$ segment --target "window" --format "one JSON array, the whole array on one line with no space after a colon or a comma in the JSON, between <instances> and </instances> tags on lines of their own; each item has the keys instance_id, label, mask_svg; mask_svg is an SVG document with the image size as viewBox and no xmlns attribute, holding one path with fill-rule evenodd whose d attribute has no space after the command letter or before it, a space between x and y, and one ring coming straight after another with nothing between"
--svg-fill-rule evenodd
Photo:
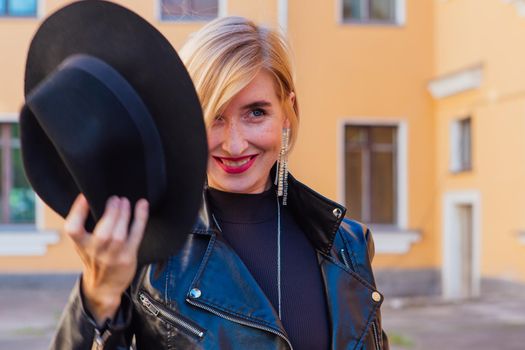
<instances>
[{"instance_id":1,"label":"window","mask_svg":"<svg viewBox=\"0 0 525 350\"><path fill-rule=\"evenodd\" d=\"M0 0L0 17L36 17L37 13L37 0Z\"/></svg>"},{"instance_id":2,"label":"window","mask_svg":"<svg viewBox=\"0 0 525 350\"><path fill-rule=\"evenodd\" d=\"M402 21L398 13L401 0L342 0L342 21L345 22L370 23L392 23L396 24Z\"/></svg>"},{"instance_id":3,"label":"window","mask_svg":"<svg viewBox=\"0 0 525 350\"><path fill-rule=\"evenodd\" d=\"M17 123L0 123L0 172L1 176L0 193L0 223L5 224L21 224L34 223L35 219L35 197L34 193L30 187L24 173L22 163L19 134L19 127Z\"/></svg>"},{"instance_id":4,"label":"window","mask_svg":"<svg viewBox=\"0 0 525 350\"><path fill-rule=\"evenodd\" d=\"M453 121L451 132L451 157L450 155L451 163L450 171L457 172L468 171L472 169L472 145L471 122L471 117L460 119Z\"/></svg>"},{"instance_id":5,"label":"window","mask_svg":"<svg viewBox=\"0 0 525 350\"><path fill-rule=\"evenodd\" d=\"M345 193L346 205L349 210L349 215L356 219L370 224L393 225L398 225L397 218L397 198L398 194L397 183L398 172L397 165L397 126L381 126L345 125Z\"/></svg>"},{"instance_id":6,"label":"window","mask_svg":"<svg viewBox=\"0 0 525 350\"><path fill-rule=\"evenodd\" d=\"M213 19L217 17L219 13L219 0L160 0L161 8L161 20L188 21L204 21Z\"/></svg>"}]
</instances>

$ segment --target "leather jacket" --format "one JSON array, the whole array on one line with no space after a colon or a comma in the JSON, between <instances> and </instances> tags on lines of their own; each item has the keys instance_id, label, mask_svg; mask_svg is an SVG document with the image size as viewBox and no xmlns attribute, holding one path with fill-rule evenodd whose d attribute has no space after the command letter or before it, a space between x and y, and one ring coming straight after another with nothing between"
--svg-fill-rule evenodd
<instances>
[{"instance_id":1,"label":"leather jacket","mask_svg":"<svg viewBox=\"0 0 525 350\"><path fill-rule=\"evenodd\" d=\"M148 265L139 270L131 286L123 296L121 306L114 320L99 329L84 307L79 282L75 285L51 345L51 349L144 349L283 349L291 350L292 346L274 308L238 256L222 238L204 195L204 201L197 221L181 248L165 262ZM381 326L380 306L384 297L377 292L370 263L375 252L371 232L360 223L344 218L345 208L315 192L290 176L288 194L288 205L301 228L316 247L318 260L325 288L331 336L331 349L388 349L388 342Z\"/></svg>"}]
</instances>

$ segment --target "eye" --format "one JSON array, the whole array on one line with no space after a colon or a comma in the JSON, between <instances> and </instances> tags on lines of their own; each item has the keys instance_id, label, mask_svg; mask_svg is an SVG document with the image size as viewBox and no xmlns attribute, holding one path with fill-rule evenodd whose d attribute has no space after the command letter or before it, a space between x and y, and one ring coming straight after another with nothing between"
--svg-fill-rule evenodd
<instances>
[{"instance_id":1,"label":"eye","mask_svg":"<svg viewBox=\"0 0 525 350\"><path fill-rule=\"evenodd\" d=\"M260 108L256 108L251 111L251 115L254 117L261 117L265 115L266 115L266 111Z\"/></svg>"}]
</instances>

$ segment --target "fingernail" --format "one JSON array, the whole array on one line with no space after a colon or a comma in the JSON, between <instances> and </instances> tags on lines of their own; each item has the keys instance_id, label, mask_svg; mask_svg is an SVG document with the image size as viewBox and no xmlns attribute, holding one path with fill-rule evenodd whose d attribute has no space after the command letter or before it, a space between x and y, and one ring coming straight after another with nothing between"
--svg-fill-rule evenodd
<instances>
[{"instance_id":1,"label":"fingernail","mask_svg":"<svg viewBox=\"0 0 525 350\"><path fill-rule=\"evenodd\" d=\"M129 200L125 197L121 197L120 200L120 206L121 208L125 208L129 206Z\"/></svg>"},{"instance_id":2,"label":"fingernail","mask_svg":"<svg viewBox=\"0 0 525 350\"><path fill-rule=\"evenodd\" d=\"M147 200L143 198L143 199L140 200L141 209L147 211L149 208L149 204Z\"/></svg>"},{"instance_id":3,"label":"fingernail","mask_svg":"<svg viewBox=\"0 0 525 350\"><path fill-rule=\"evenodd\" d=\"M119 203L119 198L116 196L111 196L108 201L108 205L113 208L117 207Z\"/></svg>"}]
</instances>

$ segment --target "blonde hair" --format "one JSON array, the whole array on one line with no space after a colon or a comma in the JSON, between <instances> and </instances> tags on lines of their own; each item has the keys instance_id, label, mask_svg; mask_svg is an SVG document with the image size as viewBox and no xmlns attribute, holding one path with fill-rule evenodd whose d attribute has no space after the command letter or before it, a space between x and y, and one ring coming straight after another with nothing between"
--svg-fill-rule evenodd
<instances>
[{"instance_id":1,"label":"blonde hair","mask_svg":"<svg viewBox=\"0 0 525 350\"><path fill-rule=\"evenodd\" d=\"M274 30L256 25L254 22L242 17L231 16L216 19L210 22L191 36L179 52L180 56L191 76L202 105L206 126L224 110L230 100L241 90L249 84L259 71L266 70L273 75L277 94L290 125L290 149L294 145L297 135L299 120L297 97L291 103L289 95L295 92L294 77L289 46L283 35Z\"/></svg>"}]
</instances>

